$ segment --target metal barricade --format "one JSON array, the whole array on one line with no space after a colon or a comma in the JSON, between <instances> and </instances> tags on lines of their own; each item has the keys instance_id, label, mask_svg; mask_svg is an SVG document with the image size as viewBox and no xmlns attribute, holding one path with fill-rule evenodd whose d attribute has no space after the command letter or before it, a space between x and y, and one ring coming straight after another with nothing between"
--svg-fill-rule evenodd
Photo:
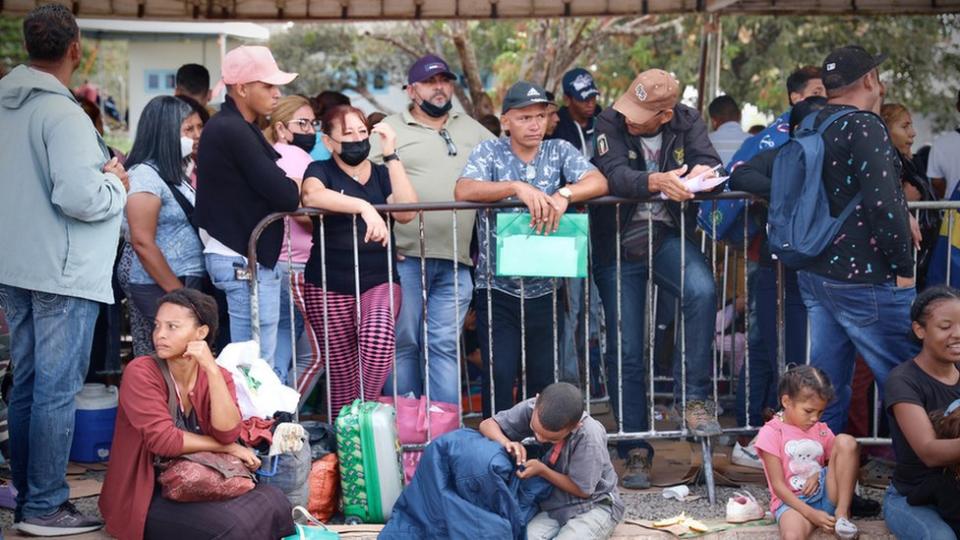
<instances>
[{"instance_id":1,"label":"metal barricade","mask_svg":"<svg viewBox=\"0 0 960 540\"><path fill-rule=\"evenodd\" d=\"M582 383L586 410L590 414L595 403L607 403L616 418L616 429L608 434L610 442L642 439L681 438L691 436L684 423L687 403L686 386L688 376L686 318L680 308L673 329L681 363L679 381L668 374L657 373L657 299L662 296L653 274L653 234L648 234L644 315L644 328L624 329L622 324L623 266L621 226L615 231L590 231L591 235L613 234L615 247L616 320L591 320L590 305L594 270L590 264L583 288L583 334ZM700 231L699 247L714 275L718 310L723 310L731 298L735 309L739 295L743 296L745 306L742 375L744 379L746 426L723 429L725 435L755 433L763 421L750 415L750 312L749 272L745 271L751 238L745 218L742 241L723 243L712 239L717 235ZM452 212L453 260L465 246L458 245L458 215L467 212L487 213L487 228L476 232L487 236L486 253L489 262L493 234L489 220L498 210L523 208L520 202L503 201L489 204L459 202L383 205L375 207L382 212L415 212L419 236L420 282L422 314L423 393L430 404L430 367L426 270L426 244L430 241L424 223L425 214L431 212ZM628 432L624 429L623 360L623 337L625 332L637 332L645 346L648 430ZM319 223L321 279L320 288L327 290L327 248L324 244L325 211L304 208L292 213L273 213L258 224L249 241L249 269L251 277L251 325L254 339L260 339L256 254L256 244L262 232L273 222L291 216L315 216ZM728 331L724 323L711 338L711 364L712 398L717 404L735 395L738 373L736 369L737 341L732 338L729 359L723 345ZM591 324L601 325L600 371L605 378L609 370L603 363L614 361L618 393L616 403L609 403L609 396L592 396ZM656 400L665 396L657 393L658 385L679 384L679 403L673 403L681 418L679 427L658 429ZM784 317L784 269L777 263L776 273L777 375L781 375L786 367ZM517 400L527 398L527 333L525 313L528 302L521 279L520 299L520 374L517 383ZM560 380L560 316L556 301L561 288L554 277L552 287L552 333L553 381ZM486 340L490 358L484 376L488 377L491 408L495 402L493 318L492 295L486 294L487 336L477 336ZM353 275L355 286L355 313L359 323L361 317L359 247L357 216L352 216ZM619 225L624 206L636 203L647 205L662 204L661 199L639 200L604 197L587 202L584 206L612 205ZM330 333L326 296L323 301L322 342L319 348L324 359L325 377L330 375ZM710 500L715 501L710 438L701 438L704 474ZM461 396L465 371L462 328L456 328L457 379L457 397ZM687 253L685 248L680 250L678 305L682 307L686 294ZM754 202L763 202L745 193L729 192L696 197L700 205L721 199L749 199ZM889 440L878 437L879 401L873 408L873 436L859 439L862 444L889 444ZM396 282L392 263L396 256L391 227L386 254L391 289ZM456 401L462 427L464 417L476 416L472 398ZM910 203L911 210L960 208L960 203ZM474 277L478 284L492 290L493 270L488 266L486 275ZM296 330L291 332L293 356L293 375L296 379ZM459 272L454 271L454 299L459 298L460 283ZM679 226L681 238L694 237L689 233L685 220L681 219ZM392 396L397 397L397 367L394 361ZM653 230L653 212L646 212L648 230ZM333 412L329 384L326 397L327 410ZM456 299L455 327L463 314ZM290 262L289 234L287 230L285 257ZM427 414L427 440L434 438ZM398 312L390 294L390 310L396 318ZM405 445L406 450L422 449L422 445ZM288 308L292 320L295 310L292 300ZM613 333L601 331L612 325ZM750 204L743 209L749 218ZM360 385L363 396L363 378L361 370ZM472 397L468 380L467 397ZM606 385L613 383L607 376ZM809 363L809 345L806 354Z\"/></svg>"}]
</instances>

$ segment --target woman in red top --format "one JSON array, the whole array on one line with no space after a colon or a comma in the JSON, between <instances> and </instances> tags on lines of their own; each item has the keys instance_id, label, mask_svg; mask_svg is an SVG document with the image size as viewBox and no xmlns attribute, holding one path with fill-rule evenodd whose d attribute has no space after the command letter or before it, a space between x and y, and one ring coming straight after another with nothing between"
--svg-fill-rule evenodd
<instances>
[{"instance_id":1,"label":"woman in red top","mask_svg":"<svg viewBox=\"0 0 960 540\"><path fill-rule=\"evenodd\" d=\"M158 489L154 467L154 457L175 457L199 451L225 452L237 457L254 471L261 463L251 450L237 443L241 422L234 384L229 373L216 365L210 349L217 331L217 306L212 297L191 289L178 289L161 298L153 334L156 355L168 365L180 403L175 419L168 408L168 390L162 374L152 357L135 358L124 371L110 461L99 504L108 532L122 540L151 538L202 539L275 539L294 533L290 504L282 493L272 486L262 485L239 497L227 501L180 503L163 498Z\"/></svg>"}]
</instances>

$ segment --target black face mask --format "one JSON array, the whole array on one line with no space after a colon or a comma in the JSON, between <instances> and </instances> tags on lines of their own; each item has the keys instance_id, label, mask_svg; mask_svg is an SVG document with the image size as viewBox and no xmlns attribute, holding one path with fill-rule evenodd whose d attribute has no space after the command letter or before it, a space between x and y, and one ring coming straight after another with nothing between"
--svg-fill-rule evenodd
<instances>
[{"instance_id":1,"label":"black face mask","mask_svg":"<svg viewBox=\"0 0 960 540\"><path fill-rule=\"evenodd\" d=\"M293 137L291 144L300 148L309 153L312 151L316 143L316 134L310 134L292 133Z\"/></svg>"},{"instance_id":2,"label":"black face mask","mask_svg":"<svg viewBox=\"0 0 960 540\"><path fill-rule=\"evenodd\" d=\"M347 164L351 166L356 166L363 162L368 157L370 150L369 138L361 141L351 142L345 141L341 142L341 150L339 154L340 158Z\"/></svg>"},{"instance_id":3,"label":"black face mask","mask_svg":"<svg viewBox=\"0 0 960 540\"><path fill-rule=\"evenodd\" d=\"M446 115L452 109L452 100L448 100L443 106L437 106L426 100L422 100L419 104L420 109L429 116L435 118L440 118Z\"/></svg>"}]
</instances>

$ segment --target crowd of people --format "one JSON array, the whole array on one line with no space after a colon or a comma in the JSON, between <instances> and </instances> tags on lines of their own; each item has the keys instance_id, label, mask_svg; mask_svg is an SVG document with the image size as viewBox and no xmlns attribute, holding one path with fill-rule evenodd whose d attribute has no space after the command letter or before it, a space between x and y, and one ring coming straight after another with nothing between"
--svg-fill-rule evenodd
<instances>
[{"instance_id":1,"label":"crowd of people","mask_svg":"<svg viewBox=\"0 0 960 540\"><path fill-rule=\"evenodd\" d=\"M823 190L833 216L853 207L835 239L808 266L783 269L785 358L796 367L778 381L777 268L766 234L767 212L757 204L748 263L750 363L737 374L738 425L764 427L734 449L764 468L773 497L772 509L786 538L826 528L845 538L856 537L851 511L859 450L846 431L857 354L883 390L898 464L883 507L891 532L902 538L945 538L957 521L938 471L960 462L949 419L960 393L958 338L960 293L926 278L941 227L939 211L908 212L906 202L958 198L960 134L947 133L926 153L912 152L915 134L909 109L885 101L879 56L853 45L832 51L820 67L800 67L786 79L790 108L766 128L744 132L738 102L722 95L708 105L710 127L697 110L681 103L682 85L665 69L643 70L607 109L590 71L577 67L562 76L563 105L538 84L519 80L504 94L499 119L478 102L476 119L452 107L457 77L442 58L428 54L410 65L405 88L410 104L401 113L366 115L339 92L326 91L313 98L281 93L298 75L282 71L266 46L240 46L225 55L216 89L203 66L187 64L178 71L176 96L157 96L144 107L128 156L107 148L91 114L67 87L80 62L80 33L69 9L47 4L24 18L24 41L30 61L0 79L0 119L24 129L0 133L0 226L17 233L0 237L0 305L10 326L14 380L9 400L10 460L18 494L15 521L21 531L41 536L89 531L102 525L70 505L65 475L74 419L74 397L86 379L100 306L126 296L136 359L125 366L114 445L100 506L109 533L125 539L166 537L185 524L183 504L163 499L156 487L153 459L206 451L231 454L255 469L259 458L236 441L240 420L232 378L213 361L220 344L253 339L252 302L257 301L260 356L306 400L325 373L332 419L354 399L397 393L450 404L461 400L459 341L469 312L476 323L484 417L481 431L526 463L520 440L529 435L557 447L559 477L538 462L525 469L563 490L562 512L540 515L530 528L546 539L592 527L607 536L624 513L609 455L563 453L564 444L596 444L603 428L572 405L580 393L554 379L580 384L585 347L604 357L606 388L623 433L649 431L647 305L651 279L658 289L657 321L678 309L685 324L672 358L675 400L689 434L707 438L721 433L712 391L717 293L712 267L695 238L697 207L683 178L730 173L729 187L769 199L778 154L808 119L823 133ZM497 273L497 214L529 212L531 234L551 235L568 212L589 214L593 279L514 278ZM189 508L207 528L182 532L210 538L239 526L265 539L293 533L284 497L267 485L238 498ZM618 484L628 488L649 487L653 448L641 438L614 444L625 465ZM382 205L461 201L491 204L509 198L523 206L495 211L382 212ZM266 226L256 242L253 273L247 245L261 219L302 207L325 210L322 216L290 216ZM812 444L817 466L798 474L793 447ZM586 207L582 203L606 194L642 201ZM167 411L166 365L178 397L179 413ZM227 95L216 112L209 100L222 89Z\"/></svg>"}]
</instances>

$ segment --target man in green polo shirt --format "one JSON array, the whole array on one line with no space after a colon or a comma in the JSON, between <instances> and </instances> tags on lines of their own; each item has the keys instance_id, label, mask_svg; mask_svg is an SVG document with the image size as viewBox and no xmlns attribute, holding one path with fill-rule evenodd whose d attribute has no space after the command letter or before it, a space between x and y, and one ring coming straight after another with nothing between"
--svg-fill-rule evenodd
<instances>
[{"instance_id":1,"label":"man in green polo shirt","mask_svg":"<svg viewBox=\"0 0 960 540\"><path fill-rule=\"evenodd\" d=\"M455 236L453 211L424 212L424 238L421 252L419 220L395 225L396 249L401 259L397 267L404 298L396 327L396 352L397 388L400 395L412 392L418 397L424 392L425 360L429 360L429 396L431 400L454 403L459 400L457 342L472 295L473 284L468 267L472 266L469 251L475 216L475 211L457 211ZM397 150L420 201L425 203L454 201L454 188L471 152L480 142L494 138L491 133L465 113L451 110L456 77L442 58L427 54L415 62L409 71L406 89L411 102L407 110L384 119L397 133ZM378 162L382 157L377 141L373 140L371 158ZM422 272L426 282L426 321L424 317ZM393 386L389 380L384 387L392 391ZM425 341L423 324L427 329Z\"/></svg>"}]
</instances>

